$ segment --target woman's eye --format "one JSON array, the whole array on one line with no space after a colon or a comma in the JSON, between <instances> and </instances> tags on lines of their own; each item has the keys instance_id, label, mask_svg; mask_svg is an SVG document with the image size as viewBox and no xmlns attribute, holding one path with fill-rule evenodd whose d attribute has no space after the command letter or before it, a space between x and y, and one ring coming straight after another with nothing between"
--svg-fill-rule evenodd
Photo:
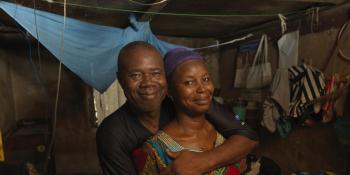
<instances>
[{"instance_id":1,"label":"woman's eye","mask_svg":"<svg viewBox=\"0 0 350 175\"><path fill-rule=\"evenodd\" d=\"M206 82L210 81L210 77L208 76L206 77L205 78L204 76L203 81Z\"/></svg>"}]
</instances>

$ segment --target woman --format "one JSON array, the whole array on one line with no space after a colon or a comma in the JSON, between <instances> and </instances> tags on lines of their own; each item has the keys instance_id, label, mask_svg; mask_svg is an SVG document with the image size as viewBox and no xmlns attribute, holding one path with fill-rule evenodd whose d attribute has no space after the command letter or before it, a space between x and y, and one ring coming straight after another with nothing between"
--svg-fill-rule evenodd
<instances>
[{"instance_id":1,"label":"woman","mask_svg":"<svg viewBox=\"0 0 350 175\"><path fill-rule=\"evenodd\" d=\"M177 152L183 150L188 150L198 152L209 150L223 143L224 139L205 118L205 112L208 111L213 95L214 87L202 57L198 53L181 48L177 48L168 52L165 57L165 69L169 87L168 94L173 100L176 111L176 117L154 136L145 142L142 149L134 151L134 156L137 167L140 174L158 174L164 168L173 161L166 155L166 150ZM239 169L231 165L226 167L219 168L207 174L239 174Z\"/></svg>"}]
</instances>

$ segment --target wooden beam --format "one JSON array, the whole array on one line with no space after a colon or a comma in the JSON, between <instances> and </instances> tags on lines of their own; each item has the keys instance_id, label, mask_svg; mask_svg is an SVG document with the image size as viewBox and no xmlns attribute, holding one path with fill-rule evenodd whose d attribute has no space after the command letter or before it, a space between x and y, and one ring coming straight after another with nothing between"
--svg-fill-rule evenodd
<instances>
[{"instance_id":1,"label":"wooden beam","mask_svg":"<svg viewBox=\"0 0 350 175\"><path fill-rule=\"evenodd\" d=\"M20 31L16 28L8 26L0 26L0 33L19 33Z\"/></svg>"},{"instance_id":2,"label":"wooden beam","mask_svg":"<svg viewBox=\"0 0 350 175\"><path fill-rule=\"evenodd\" d=\"M298 2L313 3L317 3L332 4L339 4L347 2L347 0L280 0L278 1L285 2Z\"/></svg>"},{"instance_id":3,"label":"wooden beam","mask_svg":"<svg viewBox=\"0 0 350 175\"><path fill-rule=\"evenodd\" d=\"M32 48L36 47L36 44L37 42L33 37L29 36L27 41L25 37L24 37L22 33L18 32L20 33L0 33L0 46L3 47L19 47L20 43L21 44L27 45L28 43L27 44L28 40L31 44L30 44Z\"/></svg>"},{"instance_id":4,"label":"wooden beam","mask_svg":"<svg viewBox=\"0 0 350 175\"><path fill-rule=\"evenodd\" d=\"M287 32L293 31L295 30L299 30L301 35L302 35L314 32L320 32L332 28L340 28L345 22L349 20L350 12L350 2L342 5L327 9L321 10L319 13L319 20L318 25L313 26L311 31L311 15L304 14L300 15L288 16L287 25ZM250 39L255 39L259 38L263 34L267 34L271 40L276 40L281 37L281 28L279 19L276 16L276 20L271 21L266 23L241 30L237 30L230 35L218 37L222 43L223 42L233 39L231 38L236 38L240 37L249 33L253 33L255 36Z\"/></svg>"},{"instance_id":5,"label":"wooden beam","mask_svg":"<svg viewBox=\"0 0 350 175\"><path fill-rule=\"evenodd\" d=\"M170 2L172 0L168 0L164 2L156 5L151 6L145 11L148 12L159 12L165 8ZM150 14L144 13L146 14L142 14L139 18L139 21L149 21L152 16L154 16L154 14ZM160 2L156 0L155 0L152 2Z\"/></svg>"}]
</instances>

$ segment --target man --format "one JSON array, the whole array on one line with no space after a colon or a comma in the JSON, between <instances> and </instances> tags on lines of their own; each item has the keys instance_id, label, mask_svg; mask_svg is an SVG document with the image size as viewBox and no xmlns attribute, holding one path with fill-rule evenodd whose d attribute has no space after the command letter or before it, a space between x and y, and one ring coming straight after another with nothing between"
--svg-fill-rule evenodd
<instances>
[{"instance_id":1,"label":"man","mask_svg":"<svg viewBox=\"0 0 350 175\"><path fill-rule=\"evenodd\" d=\"M169 99L165 99L167 92L167 87L164 69L164 63L159 52L151 45L141 41L136 41L125 46L121 51L118 57L118 79L124 91L127 101L123 106L104 120L99 127L96 136L98 153L102 170L105 175L118 174L137 174L136 169L131 158L131 154L133 150L141 145L146 139L154 134L172 118L174 113L173 105ZM173 153L169 152L169 156L175 159L172 164L162 171L162 174L201 174L215 168L238 160L242 158L254 148L257 142L255 133L246 126L235 120L231 113L221 108L218 104L214 103L211 108L207 116L208 120L212 123L221 134L228 138L224 144L210 151L199 153L184 151L177 153Z\"/></svg>"}]
</instances>

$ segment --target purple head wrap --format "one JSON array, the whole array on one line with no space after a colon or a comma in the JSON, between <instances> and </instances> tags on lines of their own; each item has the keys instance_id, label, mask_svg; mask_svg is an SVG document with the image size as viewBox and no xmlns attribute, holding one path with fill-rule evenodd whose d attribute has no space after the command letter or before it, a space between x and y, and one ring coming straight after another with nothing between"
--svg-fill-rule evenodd
<instances>
[{"instance_id":1,"label":"purple head wrap","mask_svg":"<svg viewBox=\"0 0 350 175\"><path fill-rule=\"evenodd\" d=\"M176 48L167 52L164 59L165 59L165 66L166 76L168 76L174 71L177 66L187 61L192 60L203 60L203 58L199 53L183 48Z\"/></svg>"}]
</instances>

